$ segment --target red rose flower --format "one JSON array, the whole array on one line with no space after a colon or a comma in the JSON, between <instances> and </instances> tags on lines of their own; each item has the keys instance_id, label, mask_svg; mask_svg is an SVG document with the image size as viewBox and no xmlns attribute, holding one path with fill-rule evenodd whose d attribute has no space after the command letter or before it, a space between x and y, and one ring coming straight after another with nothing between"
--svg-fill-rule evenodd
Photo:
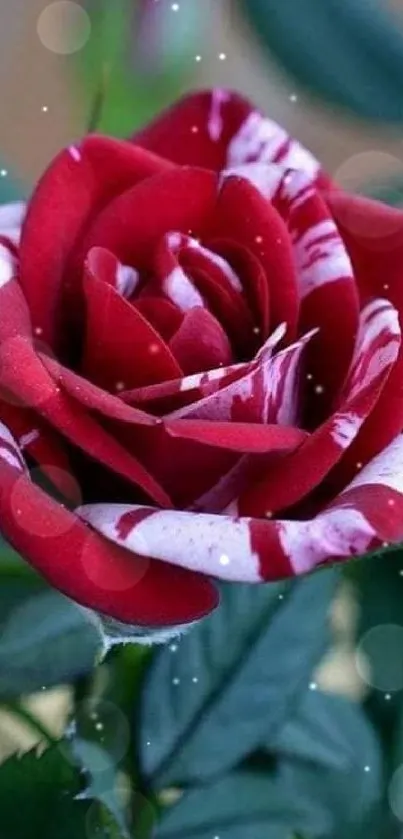
<instances>
[{"instance_id":1,"label":"red rose flower","mask_svg":"<svg viewBox=\"0 0 403 839\"><path fill-rule=\"evenodd\" d=\"M80 603L119 621L154 627L188 623L211 611L218 600L212 577L258 583L303 573L326 561L346 558L403 538L403 374L399 321L403 306L403 214L372 201L347 195L332 185L310 153L238 95L218 90L187 97L129 142L93 135L62 152L52 163L29 201L19 240L21 205L0 209L0 527L7 540L55 586ZM48 492L38 485L35 474L47 475Z\"/></svg>"}]
</instances>

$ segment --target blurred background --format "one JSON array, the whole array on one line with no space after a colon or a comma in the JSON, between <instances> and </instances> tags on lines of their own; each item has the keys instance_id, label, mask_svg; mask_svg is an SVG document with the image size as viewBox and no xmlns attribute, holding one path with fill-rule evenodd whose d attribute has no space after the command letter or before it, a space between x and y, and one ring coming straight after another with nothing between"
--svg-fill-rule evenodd
<instances>
[{"instance_id":1,"label":"blurred background","mask_svg":"<svg viewBox=\"0 0 403 839\"><path fill-rule=\"evenodd\" d=\"M246 94L315 154L342 187L371 194L395 205L403 205L403 0L147 0L65 0L49 3L45 0L0 0L0 201L29 195L33 185L56 152L92 128L124 137L180 95L194 88L228 85ZM361 706L378 733L388 778L395 778L393 811L400 827L379 836L398 836L403 818L403 769L403 723L403 560L399 552L348 569L330 605L332 632L330 647L310 677L310 690L341 694ZM23 678L20 688L8 688L6 668L2 664L0 644L0 762L17 750L25 749L42 740L41 723L54 737L62 734L70 710L74 691L66 674L65 685L38 690L28 698ZM3 575L0 609L0 634L11 604ZM17 691L23 695L23 713L5 705Z\"/></svg>"}]
</instances>

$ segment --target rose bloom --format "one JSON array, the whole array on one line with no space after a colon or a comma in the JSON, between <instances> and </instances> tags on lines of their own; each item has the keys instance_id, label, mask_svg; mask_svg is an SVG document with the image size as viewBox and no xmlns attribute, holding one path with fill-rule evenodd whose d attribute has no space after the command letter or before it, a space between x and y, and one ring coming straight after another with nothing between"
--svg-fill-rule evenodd
<instances>
[{"instance_id":1,"label":"rose bloom","mask_svg":"<svg viewBox=\"0 0 403 839\"><path fill-rule=\"evenodd\" d=\"M51 584L81 604L114 621L155 629L188 624L209 613L219 601L215 578L258 584L305 573L326 562L345 559L403 539L403 363L400 351L400 315L403 310L403 212L337 189L310 153L238 94L217 90L187 96L129 141L91 134L58 155L41 179L26 207L16 203L0 209L0 421L0 528L4 536Z\"/></svg>"}]
</instances>

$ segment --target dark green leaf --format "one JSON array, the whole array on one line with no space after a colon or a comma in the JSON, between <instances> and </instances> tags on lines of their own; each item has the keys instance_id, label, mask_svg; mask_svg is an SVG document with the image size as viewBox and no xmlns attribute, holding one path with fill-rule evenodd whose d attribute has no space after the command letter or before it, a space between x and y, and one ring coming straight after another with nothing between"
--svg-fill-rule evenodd
<instances>
[{"instance_id":1,"label":"dark green leaf","mask_svg":"<svg viewBox=\"0 0 403 839\"><path fill-rule=\"evenodd\" d=\"M100 642L98 631L89 620L84 611L59 593L46 588L35 580L8 575L0 577L0 696L10 697L71 680L78 675L91 669L94 665Z\"/></svg>"},{"instance_id":2,"label":"dark green leaf","mask_svg":"<svg viewBox=\"0 0 403 839\"><path fill-rule=\"evenodd\" d=\"M40 757L33 751L20 758L15 756L6 761L0 768L0 839L119 839L119 834L110 816L100 804L94 801L81 800L76 797L81 795L84 780L58 747L51 747Z\"/></svg>"},{"instance_id":3,"label":"dark green leaf","mask_svg":"<svg viewBox=\"0 0 403 839\"><path fill-rule=\"evenodd\" d=\"M222 839L291 839L297 834L316 839L352 839L356 828L360 830L372 815L372 809L377 800L375 784L379 781L379 759L373 767L375 782L365 771L351 773L330 771L300 761L282 760L274 773L239 771L220 779L213 784L185 791L178 803L164 812L156 839L213 839L216 835ZM366 785L370 785L370 794L366 790ZM366 837L371 835L367 830Z\"/></svg>"},{"instance_id":4,"label":"dark green leaf","mask_svg":"<svg viewBox=\"0 0 403 839\"><path fill-rule=\"evenodd\" d=\"M361 773L364 766L370 766L377 747L374 733L360 706L356 703L342 697L331 695L315 690L308 690L296 711L295 716L289 719L274 741L270 740L268 751L280 756L309 761L325 768L345 772L356 770ZM371 780L375 777L372 773Z\"/></svg>"},{"instance_id":5,"label":"dark green leaf","mask_svg":"<svg viewBox=\"0 0 403 839\"><path fill-rule=\"evenodd\" d=\"M337 573L333 570L327 570L298 582L261 587L242 585L224 587L221 606L214 615L203 622L180 641L178 652L172 644L157 654L146 677L142 698L141 761L143 772L157 784L181 780L207 779L236 764L264 739L275 738L305 689L311 673L324 651L327 642L326 615L336 587Z\"/></svg>"},{"instance_id":6,"label":"dark green leaf","mask_svg":"<svg viewBox=\"0 0 403 839\"><path fill-rule=\"evenodd\" d=\"M352 110L362 117L376 121L399 122L403 121L403 32L400 18L387 11L379 1L371 0L328 0L324 3L313 0L289 0L282 2L275 0L238 0L251 22L263 46L270 51L297 81L325 100Z\"/></svg>"}]
</instances>

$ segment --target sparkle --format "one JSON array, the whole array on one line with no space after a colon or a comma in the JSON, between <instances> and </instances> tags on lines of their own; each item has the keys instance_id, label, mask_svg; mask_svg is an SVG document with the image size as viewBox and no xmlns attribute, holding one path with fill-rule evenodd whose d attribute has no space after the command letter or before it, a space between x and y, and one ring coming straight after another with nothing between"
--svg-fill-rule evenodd
<instances>
[{"instance_id":1,"label":"sparkle","mask_svg":"<svg viewBox=\"0 0 403 839\"><path fill-rule=\"evenodd\" d=\"M391 498L391 499L388 500L388 506L392 507L395 506L395 500Z\"/></svg>"},{"instance_id":2,"label":"sparkle","mask_svg":"<svg viewBox=\"0 0 403 839\"><path fill-rule=\"evenodd\" d=\"M324 387L321 385L316 385L314 389L316 394L323 394L324 390Z\"/></svg>"},{"instance_id":3,"label":"sparkle","mask_svg":"<svg viewBox=\"0 0 403 839\"><path fill-rule=\"evenodd\" d=\"M172 681L173 685L178 686L180 683L180 679L177 677L175 677Z\"/></svg>"},{"instance_id":4,"label":"sparkle","mask_svg":"<svg viewBox=\"0 0 403 839\"><path fill-rule=\"evenodd\" d=\"M385 290L389 290L389 285L390 284L386 283L383 285L383 289Z\"/></svg>"},{"instance_id":5,"label":"sparkle","mask_svg":"<svg viewBox=\"0 0 403 839\"><path fill-rule=\"evenodd\" d=\"M223 61L226 60L227 56L226 53L222 52L218 55L219 60Z\"/></svg>"},{"instance_id":6,"label":"sparkle","mask_svg":"<svg viewBox=\"0 0 403 839\"><path fill-rule=\"evenodd\" d=\"M178 649L178 645L173 643L169 646L169 650L174 653L175 651L176 653Z\"/></svg>"},{"instance_id":7,"label":"sparkle","mask_svg":"<svg viewBox=\"0 0 403 839\"><path fill-rule=\"evenodd\" d=\"M260 335L260 328L258 327L254 327L253 330L254 334L258 335L259 333Z\"/></svg>"},{"instance_id":8,"label":"sparkle","mask_svg":"<svg viewBox=\"0 0 403 839\"><path fill-rule=\"evenodd\" d=\"M195 60L196 62L200 62L202 60L202 56L199 54L195 56Z\"/></svg>"},{"instance_id":9,"label":"sparkle","mask_svg":"<svg viewBox=\"0 0 403 839\"><path fill-rule=\"evenodd\" d=\"M279 600L283 600L284 599L284 595L282 594L281 593L278 597Z\"/></svg>"},{"instance_id":10,"label":"sparkle","mask_svg":"<svg viewBox=\"0 0 403 839\"><path fill-rule=\"evenodd\" d=\"M387 693L386 695L385 693L385 700L387 701L391 700L391 694Z\"/></svg>"},{"instance_id":11,"label":"sparkle","mask_svg":"<svg viewBox=\"0 0 403 839\"><path fill-rule=\"evenodd\" d=\"M123 391L125 388L125 383L122 381L117 381L115 387L117 391Z\"/></svg>"},{"instance_id":12,"label":"sparkle","mask_svg":"<svg viewBox=\"0 0 403 839\"><path fill-rule=\"evenodd\" d=\"M49 109L47 105L43 105L41 109L43 113L47 113Z\"/></svg>"},{"instance_id":13,"label":"sparkle","mask_svg":"<svg viewBox=\"0 0 403 839\"><path fill-rule=\"evenodd\" d=\"M4 178L5 177L8 175L8 170L4 169L1 169L0 172L0 176Z\"/></svg>"},{"instance_id":14,"label":"sparkle","mask_svg":"<svg viewBox=\"0 0 403 839\"><path fill-rule=\"evenodd\" d=\"M385 540L382 544L382 547L386 549L390 547L390 544L386 541Z\"/></svg>"},{"instance_id":15,"label":"sparkle","mask_svg":"<svg viewBox=\"0 0 403 839\"><path fill-rule=\"evenodd\" d=\"M193 677L192 680L192 682L196 684L197 682L198 684L199 679L198 681L198 677Z\"/></svg>"},{"instance_id":16,"label":"sparkle","mask_svg":"<svg viewBox=\"0 0 403 839\"><path fill-rule=\"evenodd\" d=\"M195 125L193 127L192 125L191 131L194 135L195 134L199 132L199 127Z\"/></svg>"},{"instance_id":17,"label":"sparkle","mask_svg":"<svg viewBox=\"0 0 403 839\"><path fill-rule=\"evenodd\" d=\"M172 3L171 6L171 10L175 12L178 12L180 8L180 7L179 3Z\"/></svg>"},{"instance_id":18,"label":"sparkle","mask_svg":"<svg viewBox=\"0 0 403 839\"><path fill-rule=\"evenodd\" d=\"M97 722L95 725L95 729L98 730L102 730L103 728L103 726L102 722Z\"/></svg>"},{"instance_id":19,"label":"sparkle","mask_svg":"<svg viewBox=\"0 0 403 839\"><path fill-rule=\"evenodd\" d=\"M307 380L311 381L313 379L313 375L312 373L308 373L306 379L307 377Z\"/></svg>"},{"instance_id":20,"label":"sparkle","mask_svg":"<svg viewBox=\"0 0 403 839\"><path fill-rule=\"evenodd\" d=\"M34 330L35 334L39 336L40 335L43 333L43 329L40 327L36 327Z\"/></svg>"},{"instance_id":21,"label":"sparkle","mask_svg":"<svg viewBox=\"0 0 403 839\"><path fill-rule=\"evenodd\" d=\"M317 683L315 682L311 682L309 685L309 689L313 691L317 690Z\"/></svg>"},{"instance_id":22,"label":"sparkle","mask_svg":"<svg viewBox=\"0 0 403 839\"><path fill-rule=\"evenodd\" d=\"M261 244L263 241L263 237L261 235L257 235L255 238L255 242L258 244Z\"/></svg>"},{"instance_id":23,"label":"sparkle","mask_svg":"<svg viewBox=\"0 0 403 839\"><path fill-rule=\"evenodd\" d=\"M265 511L265 517L268 518L272 518L273 514L273 511L269 510Z\"/></svg>"},{"instance_id":24,"label":"sparkle","mask_svg":"<svg viewBox=\"0 0 403 839\"><path fill-rule=\"evenodd\" d=\"M364 765L364 770L366 773L370 772L370 767L371 766L367 765L365 767Z\"/></svg>"},{"instance_id":25,"label":"sparkle","mask_svg":"<svg viewBox=\"0 0 403 839\"><path fill-rule=\"evenodd\" d=\"M228 557L229 556L224 554L220 556L219 563L223 566L225 566L229 564L230 562L230 558Z\"/></svg>"},{"instance_id":26,"label":"sparkle","mask_svg":"<svg viewBox=\"0 0 403 839\"><path fill-rule=\"evenodd\" d=\"M160 348L158 344L156 343L151 343L149 347L149 352L154 355L159 353L160 352Z\"/></svg>"},{"instance_id":27,"label":"sparkle","mask_svg":"<svg viewBox=\"0 0 403 839\"><path fill-rule=\"evenodd\" d=\"M296 103L298 99L298 96L294 93L292 94L291 94L289 98L291 102Z\"/></svg>"},{"instance_id":28,"label":"sparkle","mask_svg":"<svg viewBox=\"0 0 403 839\"><path fill-rule=\"evenodd\" d=\"M151 745L151 741L147 741L146 744L146 746L150 746Z\"/></svg>"},{"instance_id":29,"label":"sparkle","mask_svg":"<svg viewBox=\"0 0 403 839\"><path fill-rule=\"evenodd\" d=\"M362 469L363 465L363 463L362 462L358 462L356 463L356 467L358 470Z\"/></svg>"}]
</instances>

